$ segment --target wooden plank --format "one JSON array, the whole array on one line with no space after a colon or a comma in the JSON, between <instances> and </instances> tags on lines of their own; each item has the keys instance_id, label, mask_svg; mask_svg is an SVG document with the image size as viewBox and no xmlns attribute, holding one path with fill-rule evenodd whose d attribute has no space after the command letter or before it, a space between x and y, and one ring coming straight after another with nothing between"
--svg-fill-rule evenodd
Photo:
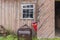
<instances>
[{"instance_id":1,"label":"wooden plank","mask_svg":"<svg viewBox=\"0 0 60 40\"><path fill-rule=\"evenodd\" d=\"M43 0L42 2L41 0L38 1L38 5L39 5L40 11L39 13L40 13L40 16L39 19L40 19L39 21L40 21L39 24L38 23L39 27L38 28L39 30L38 30L37 35L38 37L42 37L42 38L51 38L51 37L54 37L55 34L55 31L54 31L54 0ZM41 4L39 4L41 2ZM40 24L40 25L39 24ZM40 29L39 28L40 28ZM53 32L52 32L53 31ZM52 32L52 33L51 33Z\"/></svg>"}]
</instances>

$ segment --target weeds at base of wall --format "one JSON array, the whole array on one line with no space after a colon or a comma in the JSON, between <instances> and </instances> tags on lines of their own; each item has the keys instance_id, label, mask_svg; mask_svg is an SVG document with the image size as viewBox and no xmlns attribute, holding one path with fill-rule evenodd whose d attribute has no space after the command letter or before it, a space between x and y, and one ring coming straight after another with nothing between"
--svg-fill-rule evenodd
<instances>
[{"instance_id":1,"label":"weeds at base of wall","mask_svg":"<svg viewBox=\"0 0 60 40\"><path fill-rule=\"evenodd\" d=\"M1 36L3 37L0 37L0 40L18 40L18 37L15 35L9 35L5 37ZM60 38L43 38L37 39L37 37L32 37L32 40L60 40ZM23 38L21 39L23 40Z\"/></svg>"}]
</instances>

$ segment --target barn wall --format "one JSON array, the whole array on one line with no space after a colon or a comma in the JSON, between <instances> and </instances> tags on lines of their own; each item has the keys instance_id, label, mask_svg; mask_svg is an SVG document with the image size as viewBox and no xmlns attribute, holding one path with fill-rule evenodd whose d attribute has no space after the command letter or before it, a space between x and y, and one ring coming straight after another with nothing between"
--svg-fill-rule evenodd
<instances>
[{"instance_id":1,"label":"barn wall","mask_svg":"<svg viewBox=\"0 0 60 40\"><path fill-rule=\"evenodd\" d=\"M18 29L22 26L26 24L29 26L30 26L31 29L31 24L33 20L34 22L35 18L33 19L26 19L28 20L24 19L21 19L22 14L21 16L22 12L21 14L21 4L22 2L26 2L35 3L35 1L31 0L23 0L25 1L21 0L0 0L0 25L4 26L5 28L11 31L17 32ZM34 15L35 17L35 14Z\"/></svg>"},{"instance_id":2,"label":"barn wall","mask_svg":"<svg viewBox=\"0 0 60 40\"><path fill-rule=\"evenodd\" d=\"M20 19L21 17L21 5L20 7L21 3L22 2L24 1L22 0L23 1L20 0L15 1L17 0L0 0L0 25L2 25L7 29L11 31L12 31L16 32L18 29L19 28L25 24L26 24L31 27L31 25L32 21L36 20L34 19L35 20L28 20L30 19L26 20ZM39 16L37 20L38 24L38 29L37 36L40 37L51 37L49 38L54 37L54 0L36 0L38 1L34 0L36 3L37 1L37 8L36 6L37 10L36 9L37 12L35 13L39 14ZM31 0L29 0L29 2L33 2L32 3L34 2ZM27 2L28 2L28 0L26 0ZM39 9L39 10L38 11L38 9ZM37 17L37 16L36 15L36 17Z\"/></svg>"},{"instance_id":3,"label":"barn wall","mask_svg":"<svg viewBox=\"0 0 60 40\"><path fill-rule=\"evenodd\" d=\"M16 9L16 2L12 1L9 2L5 0L0 0L0 25L4 26L5 28L10 30L14 30L16 26L15 23L16 25L16 19L15 21L17 12Z\"/></svg>"},{"instance_id":4,"label":"barn wall","mask_svg":"<svg viewBox=\"0 0 60 40\"><path fill-rule=\"evenodd\" d=\"M37 36L39 37L48 38L46 37L50 38L53 38L55 35L55 28L54 23L55 25L54 20L55 20L54 17L54 0L39 0L38 2L40 13L39 11L40 16L39 14L39 20L40 18L38 25L38 29Z\"/></svg>"}]
</instances>

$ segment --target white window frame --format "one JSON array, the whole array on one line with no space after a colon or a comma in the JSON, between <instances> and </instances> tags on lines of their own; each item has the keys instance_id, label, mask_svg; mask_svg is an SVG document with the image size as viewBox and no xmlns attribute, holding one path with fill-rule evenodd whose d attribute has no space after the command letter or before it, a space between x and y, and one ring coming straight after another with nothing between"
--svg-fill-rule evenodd
<instances>
[{"instance_id":1,"label":"white window frame","mask_svg":"<svg viewBox=\"0 0 60 40\"><path fill-rule=\"evenodd\" d=\"M21 14L22 18L20 19L34 19L35 11L35 4L27 3L25 4L21 4L21 10L22 16ZM23 18L23 9L33 9L33 18ZM25 5L33 5L33 8L23 8L23 6L27 6Z\"/></svg>"}]
</instances>

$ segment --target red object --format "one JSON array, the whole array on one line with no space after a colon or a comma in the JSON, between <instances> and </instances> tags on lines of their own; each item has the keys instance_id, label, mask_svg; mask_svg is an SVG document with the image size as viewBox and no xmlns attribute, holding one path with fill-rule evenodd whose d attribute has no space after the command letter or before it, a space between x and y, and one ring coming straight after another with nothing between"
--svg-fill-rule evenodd
<instances>
[{"instance_id":1,"label":"red object","mask_svg":"<svg viewBox=\"0 0 60 40\"><path fill-rule=\"evenodd\" d=\"M35 31L37 31L37 23L35 22L33 23L32 24L32 25Z\"/></svg>"}]
</instances>

